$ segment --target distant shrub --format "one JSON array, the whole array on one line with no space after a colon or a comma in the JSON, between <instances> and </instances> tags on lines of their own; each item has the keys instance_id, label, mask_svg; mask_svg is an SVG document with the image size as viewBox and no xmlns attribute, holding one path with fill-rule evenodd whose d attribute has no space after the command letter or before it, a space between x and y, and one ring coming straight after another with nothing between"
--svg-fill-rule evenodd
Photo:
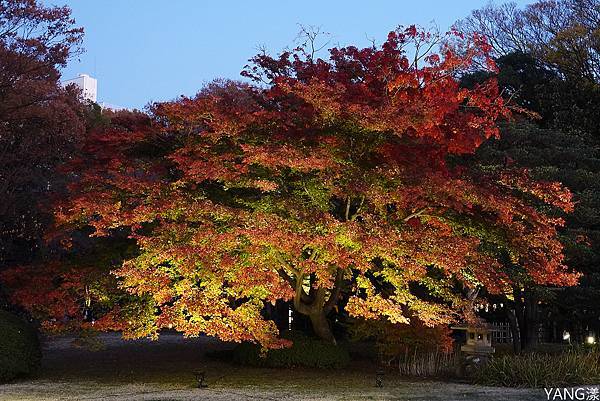
<instances>
[{"instance_id":1,"label":"distant shrub","mask_svg":"<svg viewBox=\"0 0 600 401\"><path fill-rule=\"evenodd\" d=\"M532 353L520 355L506 355L492 359L489 363L475 373L475 380L481 384L514 387L559 387L600 383L600 353L596 352L578 351L571 350L562 353L548 354Z\"/></svg>"},{"instance_id":2,"label":"distant shrub","mask_svg":"<svg viewBox=\"0 0 600 401\"><path fill-rule=\"evenodd\" d=\"M29 325L17 317L7 312L0 310L0 382L4 382L33 373L39 366L41 359L41 353L38 339L35 330Z\"/></svg>"},{"instance_id":3,"label":"distant shrub","mask_svg":"<svg viewBox=\"0 0 600 401\"><path fill-rule=\"evenodd\" d=\"M352 325L350 330L353 339L374 341L379 354L380 362L390 365L394 365L405 362L410 363L415 361L421 357L441 359L443 355L451 354L454 347L454 342L451 336L451 331L447 326L427 327L417 319L411 319L411 324L393 324L386 320L359 320Z\"/></svg>"},{"instance_id":4,"label":"distant shrub","mask_svg":"<svg viewBox=\"0 0 600 401\"><path fill-rule=\"evenodd\" d=\"M246 365L264 367L305 367L328 368L340 368L345 366L350 362L350 357L347 349L342 346L324 342L319 339L307 336L302 333L293 331L285 334L284 337L292 341L293 345L288 348L270 350L263 354L259 345L248 343L242 343L233 350L232 354L232 358L235 363Z\"/></svg>"}]
</instances>

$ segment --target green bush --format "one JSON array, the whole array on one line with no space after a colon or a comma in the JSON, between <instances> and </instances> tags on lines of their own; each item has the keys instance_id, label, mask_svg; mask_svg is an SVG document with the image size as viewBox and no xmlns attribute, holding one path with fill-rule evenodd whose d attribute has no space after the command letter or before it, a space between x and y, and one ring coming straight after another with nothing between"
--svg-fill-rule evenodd
<instances>
[{"instance_id":1,"label":"green bush","mask_svg":"<svg viewBox=\"0 0 600 401\"><path fill-rule=\"evenodd\" d=\"M573 350L555 354L546 354L534 353L519 355L507 355L493 359L484 367L477 372L475 377L476 381L482 384L515 387L560 387L600 383L600 353L596 352L577 351Z\"/></svg>"},{"instance_id":2,"label":"green bush","mask_svg":"<svg viewBox=\"0 0 600 401\"><path fill-rule=\"evenodd\" d=\"M324 342L318 339L309 337L299 332L292 331L283 336L292 341L293 345L289 348L268 350L265 355L261 353L260 346L250 343L242 343L233 350L232 360L236 363L246 365L264 367L305 367L328 368L338 368L346 366L350 362L350 357L347 349L339 345L335 345Z\"/></svg>"},{"instance_id":3,"label":"green bush","mask_svg":"<svg viewBox=\"0 0 600 401\"><path fill-rule=\"evenodd\" d=\"M41 353L38 338L34 329L29 325L17 317L7 312L0 310L0 382L4 382L33 373L39 366L41 359Z\"/></svg>"}]
</instances>

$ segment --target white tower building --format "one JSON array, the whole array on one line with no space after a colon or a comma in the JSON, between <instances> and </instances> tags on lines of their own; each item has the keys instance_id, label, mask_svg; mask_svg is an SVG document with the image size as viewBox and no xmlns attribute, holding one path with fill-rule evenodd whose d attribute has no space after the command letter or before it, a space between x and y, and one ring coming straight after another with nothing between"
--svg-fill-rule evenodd
<instances>
[{"instance_id":1,"label":"white tower building","mask_svg":"<svg viewBox=\"0 0 600 401\"><path fill-rule=\"evenodd\" d=\"M64 87L71 84L75 84L81 89L83 98L90 101L95 102L97 101L97 79L93 78L86 74L79 74L78 77L61 82Z\"/></svg>"}]
</instances>

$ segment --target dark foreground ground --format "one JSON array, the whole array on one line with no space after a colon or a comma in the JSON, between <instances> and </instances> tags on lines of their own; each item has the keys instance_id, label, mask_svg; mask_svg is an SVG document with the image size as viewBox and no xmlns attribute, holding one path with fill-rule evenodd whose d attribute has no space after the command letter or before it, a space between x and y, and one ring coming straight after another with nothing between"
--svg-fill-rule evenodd
<instances>
[{"instance_id":1,"label":"dark foreground ground","mask_svg":"<svg viewBox=\"0 0 600 401\"><path fill-rule=\"evenodd\" d=\"M362 364L343 370L308 370L304 369L282 370L239 367L206 358L207 351L223 349L224 345L211 338L186 339L176 334L165 334L157 341L122 341L117 334L107 334L100 337L106 347L98 351L74 347L71 338L57 338L46 342L42 372L34 379L0 386L0 401L43 400L135 400L158 401L193 400L426 400L462 401L483 400L539 401L548 399L543 389L512 389L485 387L462 384L430 381L410 381L393 374L386 374L383 388L375 387L375 367ZM205 370L209 388L201 389L195 388L194 370Z\"/></svg>"}]
</instances>

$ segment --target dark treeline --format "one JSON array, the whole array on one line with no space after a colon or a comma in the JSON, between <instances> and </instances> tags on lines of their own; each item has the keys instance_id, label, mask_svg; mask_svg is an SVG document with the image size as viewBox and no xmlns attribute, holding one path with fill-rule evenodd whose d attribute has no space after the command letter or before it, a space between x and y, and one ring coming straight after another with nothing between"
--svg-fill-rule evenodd
<instances>
[{"instance_id":1,"label":"dark treeline","mask_svg":"<svg viewBox=\"0 0 600 401\"><path fill-rule=\"evenodd\" d=\"M501 139L492 141L481 147L476 157L483 164L517 164L528 168L540 179L563 182L573 193L576 204L575 212L565 216L566 224L562 237L566 250L567 264L583 274L579 286L558 289L529 285L514 288L506 297L490 297L490 301L507 304L503 317L511 322L516 349L534 347L538 340L562 341L562 332L567 331L581 341L592 331L597 333L600 322L600 204L600 3L596 0L563 0L559 1L539 1L521 8L513 4L489 5L474 12L456 25L464 32L479 32L487 36L492 46L499 70L497 78L505 96L514 104L536 114L518 117L504 125ZM463 85L470 86L488 77L488 73L476 73L463 78Z\"/></svg>"}]
</instances>

